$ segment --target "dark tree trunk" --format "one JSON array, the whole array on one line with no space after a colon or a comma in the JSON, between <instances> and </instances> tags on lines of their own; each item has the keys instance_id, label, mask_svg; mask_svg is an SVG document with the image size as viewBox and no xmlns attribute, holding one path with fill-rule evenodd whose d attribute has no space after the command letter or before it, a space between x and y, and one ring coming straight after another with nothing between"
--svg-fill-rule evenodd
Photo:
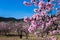
<instances>
[{"instance_id":1,"label":"dark tree trunk","mask_svg":"<svg viewBox=\"0 0 60 40\"><path fill-rule=\"evenodd\" d=\"M20 32L20 35L19 35L22 40L22 29Z\"/></svg>"}]
</instances>

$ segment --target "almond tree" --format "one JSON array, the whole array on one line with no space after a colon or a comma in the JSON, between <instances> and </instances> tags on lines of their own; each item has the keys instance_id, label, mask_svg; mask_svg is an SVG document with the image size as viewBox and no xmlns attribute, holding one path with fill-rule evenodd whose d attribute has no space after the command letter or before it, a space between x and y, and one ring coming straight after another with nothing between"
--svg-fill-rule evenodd
<instances>
[{"instance_id":1,"label":"almond tree","mask_svg":"<svg viewBox=\"0 0 60 40\"><path fill-rule=\"evenodd\" d=\"M48 32L55 30L59 29L58 28L57 24L55 22L59 20L60 20L58 16L57 18L56 14L55 16L51 14L54 14L52 12L55 8L54 7L56 6L56 2L55 4L56 0L48 0L45 4L44 0L30 0L30 2L24 1L23 4L25 4L27 6L31 6L33 4L36 6L38 6L38 8L35 8L34 11L34 15L32 17L28 18L29 17L24 17L24 20L27 24L27 22L30 23L30 27L28 29L29 32L32 33L36 34L36 35L40 33L41 33L41 34L43 38L43 34L44 36L46 32L48 35ZM60 8L57 8L57 12L58 10ZM54 4L51 3L54 2ZM59 2L58 4L60 4ZM49 14L50 14L50 15L49 16Z\"/></svg>"}]
</instances>

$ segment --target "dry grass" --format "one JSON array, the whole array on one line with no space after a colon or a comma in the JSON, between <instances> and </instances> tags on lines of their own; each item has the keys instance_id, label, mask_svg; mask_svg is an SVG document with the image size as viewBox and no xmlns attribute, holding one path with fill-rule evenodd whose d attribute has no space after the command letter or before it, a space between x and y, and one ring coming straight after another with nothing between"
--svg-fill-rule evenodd
<instances>
[{"instance_id":1,"label":"dry grass","mask_svg":"<svg viewBox=\"0 0 60 40\"><path fill-rule=\"evenodd\" d=\"M0 40L22 40L26 40L26 38L27 37L23 36L23 39L20 39L19 36L13 36L9 37L8 35L8 37L4 36L0 36ZM28 36L29 40L41 40L41 37L35 37L35 35L31 34L29 34L29 38ZM58 39L59 40L60 40L60 35L55 35Z\"/></svg>"}]
</instances>

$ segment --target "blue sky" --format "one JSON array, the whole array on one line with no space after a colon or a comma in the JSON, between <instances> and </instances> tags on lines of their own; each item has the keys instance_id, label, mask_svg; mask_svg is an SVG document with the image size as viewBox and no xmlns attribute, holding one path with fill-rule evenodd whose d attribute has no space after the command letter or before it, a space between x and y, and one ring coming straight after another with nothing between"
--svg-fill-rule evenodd
<instances>
[{"instance_id":1,"label":"blue sky","mask_svg":"<svg viewBox=\"0 0 60 40\"><path fill-rule=\"evenodd\" d=\"M0 17L13 17L19 19L25 17L23 16L28 16L29 17L33 15L34 14L33 11L35 7L34 5L33 5L29 7L24 5L23 2L25 0L0 0ZM53 10L53 13L56 13L56 10ZM27 0L25 1L29 1L31 0ZM58 7L57 5L55 8Z\"/></svg>"}]
</instances>

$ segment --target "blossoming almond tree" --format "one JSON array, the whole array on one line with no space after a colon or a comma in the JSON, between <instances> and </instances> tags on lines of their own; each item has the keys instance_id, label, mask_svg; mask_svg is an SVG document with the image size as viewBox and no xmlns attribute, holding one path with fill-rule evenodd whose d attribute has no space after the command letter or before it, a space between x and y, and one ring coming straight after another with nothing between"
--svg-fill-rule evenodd
<instances>
[{"instance_id":1,"label":"blossoming almond tree","mask_svg":"<svg viewBox=\"0 0 60 40\"><path fill-rule=\"evenodd\" d=\"M37 4L38 8L35 8L34 11L34 15L32 17L28 18L29 17L24 17L24 21L27 22L31 23L29 28L28 29L29 32L32 33L37 34L41 33L42 36L46 34L44 33L46 33L50 32L51 33L50 31L55 30L56 29L57 31L58 26L55 25L58 25L54 22L60 19L55 15L54 17L52 14L52 10L54 10L55 5L56 7L56 3L54 4L52 4L52 2L56 2L56 0L47 0L49 1L45 3L43 0L31 0L30 2L24 1L23 4L25 4L27 6L31 6L33 3L36 7ZM50 17L49 15L50 13ZM56 26L53 26L54 25ZM53 30L51 30L51 29L52 29ZM38 31L38 32L37 33L37 31Z\"/></svg>"}]
</instances>

